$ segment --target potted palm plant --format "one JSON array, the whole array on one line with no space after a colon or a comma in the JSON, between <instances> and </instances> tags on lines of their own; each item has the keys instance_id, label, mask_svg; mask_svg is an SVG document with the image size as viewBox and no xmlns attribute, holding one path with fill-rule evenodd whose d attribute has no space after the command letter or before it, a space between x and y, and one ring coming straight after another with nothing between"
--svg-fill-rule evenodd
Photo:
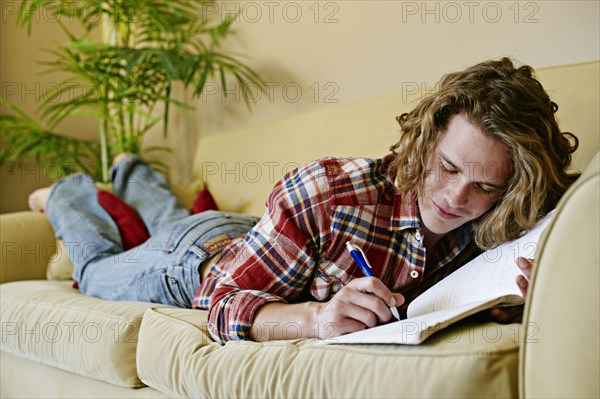
<instances>
[{"instance_id":1,"label":"potted palm plant","mask_svg":"<svg viewBox=\"0 0 600 399\"><path fill-rule=\"evenodd\" d=\"M40 116L46 125L42 126L14 105L2 99L3 111L0 117L1 139L0 165L8 161L19 162L34 158L40 163L51 162L65 172L82 171L94 176L98 181L107 181L109 164L112 155L121 152L139 153L145 151L164 150L165 148L142 148L142 138L156 124L161 123L166 136L171 106L190 108L188 103L172 98L175 83L192 90L192 98L200 96L208 80L218 79L225 92L228 79L236 80L248 105L248 87L265 89L259 76L236 56L221 50L221 41L230 33L235 14L219 19L202 11L213 1L194 0L21 0L16 23L31 31L37 12L43 11L61 25L68 39L65 43L50 51L54 58L44 62L52 70L67 72L67 77L45 92L39 108ZM98 118L99 136L97 140L80 140L55 132L57 125L67 117L82 114L90 114ZM76 34L60 21L64 19L75 20L81 25L83 33ZM100 41L91 39L91 33L100 28Z\"/></svg>"}]
</instances>

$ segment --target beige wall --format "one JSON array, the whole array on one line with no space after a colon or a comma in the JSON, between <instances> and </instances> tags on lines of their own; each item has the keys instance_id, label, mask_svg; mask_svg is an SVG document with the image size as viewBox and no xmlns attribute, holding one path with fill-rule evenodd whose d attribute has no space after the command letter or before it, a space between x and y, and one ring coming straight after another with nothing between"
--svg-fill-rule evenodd
<instances>
[{"instance_id":1,"label":"beige wall","mask_svg":"<svg viewBox=\"0 0 600 399\"><path fill-rule=\"evenodd\" d=\"M249 1L240 15L236 39L230 41L233 46L249 56L272 84L272 98L263 95L251 115L233 101L223 106L220 93L204 96L200 110L202 127L205 132L268 120L278 116L393 92L435 82L442 74L477 62L485 58L509 55L536 67L548 66L595 60L600 57L599 1L376 1L360 0L356 1ZM221 1L219 13L224 14L236 10L242 1Z\"/></svg>"},{"instance_id":2,"label":"beige wall","mask_svg":"<svg viewBox=\"0 0 600 399\"><path fill-rule=\"evenodd\" d=\"M50 59L43 49L56 49L55 42L64 42L64 35L60 27L48 12L37 14L30 37L25 28L16 27L16 12L19 1L0 0L0 74L1 88L0 95L18 106L39 122L42 120L35 114L44 93L58 83L65 76L60 74L41 74L48 68L37 61ZM5 164L0 170L0 213L27 209L27 195L36 188L47 186L58 171L51 167L40 170L33 161L25 165L13 164ZM63 134L85 138L93 138L97 136L97 127L94 118L81 116L67 120L56 129ZM79 27L67 21L67 26L74 29Z\"/></svg>"},{"instance_id":3,"label":"beige wall","mask_svg":"<svg viewBox=\"0 0 600 399\"><path fill-rule=\"evenodd\" d=\"M442 74L488 58L508 55L536 67L573 63L600 59L599 1L368 1L234 1L219 1L210 12L220 17L240 10L235 36L226 42L227 47L246 54L248 62L261 72L268 83L268 92L254 102L251 114L241 100L239 90L233 90L225 102L220 86L211 82L205 95L196 101L197 110L188 115L175 115L167 142L176 149L177 157L167 158L174 180L185 181L190 175L191 156L198 137L225 129L258 123L294 113L403 90L433 84ZM40 22L29 39L24 31L15 29L10 1L2 0L1 61L2 96L25 100L24 109L35 109L36 91L51 78L35 75L40 69L33 61L43 57L39 47L52 47L53 40L63 40L54 21ZM2 171L2 212L23 207L25 195L18 192L31 189L31 174ZM69 134L95 135L95 124L78 121L64 127ZM158 130L148 136L147 144L164 144Z\"/></svg>"}]
</instances>

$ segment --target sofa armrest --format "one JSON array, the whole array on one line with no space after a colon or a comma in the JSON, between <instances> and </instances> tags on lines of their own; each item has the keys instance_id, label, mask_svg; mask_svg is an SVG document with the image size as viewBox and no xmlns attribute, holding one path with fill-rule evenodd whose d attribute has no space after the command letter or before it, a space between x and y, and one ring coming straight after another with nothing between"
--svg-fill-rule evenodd
<instances>
[{"instance_id":1,"label":"sofa armrest","mask_svg":"<svg viewBox=\"0 0 600 399\"><path fill-rule=\"evenodd\" d=\"M51 226L45 214L28 211L0 214L0 240L1 244L0 267L0 283L22 280L45 279L49 260L56 251L56 240Z\"/></svg>"},{"instance_id":2,"label":"sofa armrest","mask_svg":"<svg viewBox=\"0 0 600 399\"><path fill-rule=\"evenodd\" d=\"M540 244L539 262L533 272L528 300L525 309L520 361L520 397L533 397L540 398L561 397L600 398L600 362L598 356L600 349L600 324L598 316L600 312L600 247L600 153L592 161L583 174L561 199L554 218Z\"/></svg>"}]
</instances>

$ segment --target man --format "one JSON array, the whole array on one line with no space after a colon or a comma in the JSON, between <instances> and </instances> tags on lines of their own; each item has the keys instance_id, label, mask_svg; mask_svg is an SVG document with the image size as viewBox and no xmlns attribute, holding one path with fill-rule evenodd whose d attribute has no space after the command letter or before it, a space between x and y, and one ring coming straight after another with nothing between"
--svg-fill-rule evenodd
<instances>
[{"instance_id":1,"label":"man","mask_svg":"<svg viewBox=\"0 0 600 399\"><path fill-rule=\"evenodd\" d=\"M578 142L572 134L560 132L554 114L557 110L527 65L516 69L510 59L486 62L444 77L436 92L423 99L414 110L399 117L402 134L392 153L380 159L352 158L328 158L310 163L286 175L275 187L267 202L267 210L258 224L255 218L218 212L207 212L191 216L167 189L164 179L137 157L119 157L111 173L114 192L137 209L152 235L146 243L123 254L114 222L95 202L96 186L82 175L62 179L49 190L33 193L31 209L45 210L59 238L96 242L98 250L93 254L73 254L74 274L82 292L111 300L140 300L209 309L209 329L218 342L244 339L263 340L309 337L330 338L390 321L390 306L402 309L417 295L465 263L480 251L518 237L547 213L577 176L566 171ZM347 241L361 247L373 266L375 277L364 277L346 249ZM521 257L517 262L524 272L517 281L525 297L531 264ZM507 320L511 313L497 309L494 316ZM123 261L130 256L139 260L133 265Z\"/></svg>"}]
</instances>

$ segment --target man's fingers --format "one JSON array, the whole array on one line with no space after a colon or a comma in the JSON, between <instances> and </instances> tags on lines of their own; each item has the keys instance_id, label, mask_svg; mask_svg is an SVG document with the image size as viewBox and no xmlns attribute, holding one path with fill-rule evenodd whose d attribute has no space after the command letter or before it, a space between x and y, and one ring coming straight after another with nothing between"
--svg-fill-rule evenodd
<instances>
[{"instance_id":1,"label":"man's fingers","mask_svg":"<svg viewBox=\"0 0 600 399\"><path fill-rule=\"evenodd\" d=\"M532 262L534 260L524 258L522 257L518 257L516 262L517 266L521 269L522 275L517 276L516 281L521 293L522 297L526 298L528 290L529 280L530 279L533 265Z\"/></svg>"},{"instance_id":2,"label":"man's fingers","mask_svg":"<svg viewBox=\"0 0 600 399\"><path fill-rule=\"evenodd\" d=\"M522 275L520 275L516 277L516 282L520 290L522 298L526 298L528 290L528 285L529 283L526 277Z\"/></svg>"},{"instance_id":3,"label":"man's fingers","mask_svg":"<svg viewBox=\"0 0 600 399\"><path fill-rule=\"evenodd\" d=\"M519 257L516 261L517 266L518 266L525 276L528 278L530 277L533 264L532 265L533 260L527 259L523 257Z\"/></svg>"},{"instance_id":4,"label":"man's fingers","mask_svg":"<svg viewBox=\"0 0 600 399\"><path fill-rule=\"evenodd\" d=\"M397 293L393 293L393 296L395 300L395 304L391 306L398 307L404 304L405 300L404 296L401 294Z\"/></svg>"},{"instance_id":5,"label":"man's fingers","mask_svg":"<svg viewBox=\"0 0 600 399\"><path fill-rule=\"evenodd\" d=\"M495 308L491 309L489 313L493 318L495 320L500 323L509 323L518 322L522 319L523 311L523 305L510 307L500 308Z\"/></svg>"},{"instance_id":6,"label":"man's fingers","mask_svg":"<svg viewBox=\"0 0 600 399\"><path fill-rule=\"evenodd\" d=\"M366 277L353 280L350 284L357 290L361 291L365 293L371 294L379 298L384 302L386 306L400 306L404 301L404 297L400 298L394 295L384 283L379 279L375 277ZM398 303L398 299L402 299L402 302Z\"/></svg>"},{"instance_id":7,"label":"man's fingers","mask_svg":"<svg viewBox=\"0 0 600 399\"><path fill-rule=\"evenodd\" d=\"M369 327L374 327L379 321L380 323L389 321L391 317L390 309L382 299L373 294L367 293L357 289L356 289L351 292L345 292L339 297L352 307L352 313L347 313L349 317L353 318L362 322Z\"/></svg>"}]
</instances>

